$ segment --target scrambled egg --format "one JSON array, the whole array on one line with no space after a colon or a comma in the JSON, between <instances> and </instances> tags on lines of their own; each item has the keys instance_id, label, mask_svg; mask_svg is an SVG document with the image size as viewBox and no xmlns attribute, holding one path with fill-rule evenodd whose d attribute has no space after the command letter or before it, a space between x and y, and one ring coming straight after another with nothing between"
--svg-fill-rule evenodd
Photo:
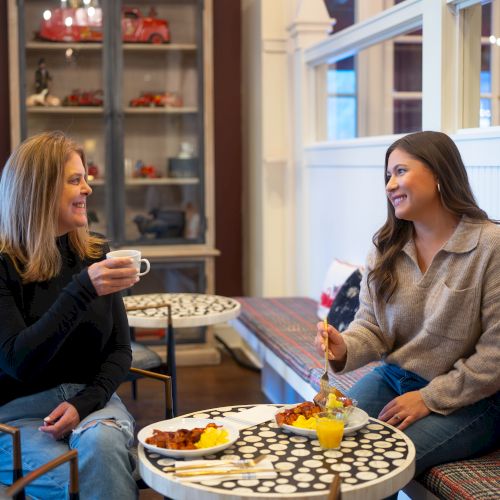
<instances>
[{"instance_id":1,"label":"scrambled egg","mask_svg":"<svg viewBox=\"0 0 500 500\"><path fill-rule=\"evenodd\" d=\"M303 415L299 415L299 417L294 421L292 425L296 427L308 429L316 429L316 420L314 416L306 419Z\"/></svg>"},{"instance_id":2,"label":"scrambled egg","mask_svg":"<svg viewBox=\"0 0 500 500\"><path fill-rule=\"evenodd\" d=\"M208 427L202 434L198 442L195 443L196 448L207 448L217 446L228 442L228 432L224 428L220 428Z\"/></svg>"},{"instance_id":3,"label":"scrambled egg","mask_svg":"<svg viewBox=\"0 0 500 500\"><path fill-rule=\"evenodd\" d=\"M333 408L339 408L343 407L343 403L340 401L338 401L336 396L333 392L328 395L328 399L326 403L326 408L332 409Z\"/></svg>"}]
</instances>

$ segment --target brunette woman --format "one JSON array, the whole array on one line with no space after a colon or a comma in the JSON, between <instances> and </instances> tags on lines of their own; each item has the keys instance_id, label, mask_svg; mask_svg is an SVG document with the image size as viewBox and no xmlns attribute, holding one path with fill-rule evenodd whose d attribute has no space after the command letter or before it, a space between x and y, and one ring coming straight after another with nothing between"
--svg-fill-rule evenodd
<instances>
[{"instance_id":1,"label":"brunette woman","mask_svg":"<svg viewBox=\"0 0 500 500\"><path fill-rule=\"evenodd\" d=\"M369 256L360 292L360 308L349 328L342 334L328 326L329 356L333 370L339 373L350 371L375 360L382 360L382 365L360 380L349 393L368 413L405 431L415 444L417 452L416 475L434 465L483 453L499 443L500 335L500 229L475 202L464 165L456 145L447 135L437 132L420 132L405 136L392 144L386 153L384 174L388 206L387 220L373 238L374 248ZM324 353L326 332L319 322L315 341L319 353Z\"/></svg>"}]
</instances>

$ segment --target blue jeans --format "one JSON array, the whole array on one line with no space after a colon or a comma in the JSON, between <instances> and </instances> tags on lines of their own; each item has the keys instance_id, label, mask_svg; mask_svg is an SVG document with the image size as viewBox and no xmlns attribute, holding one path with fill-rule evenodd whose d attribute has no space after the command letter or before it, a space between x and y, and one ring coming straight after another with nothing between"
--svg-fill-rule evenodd
<instances>
[{"instance_id":1,"label":"blue jeans","mask_svg":"<svg viewBox=\"0 0 500 500\"><path fill-rule=\"evenodd\" d=\"M80 492L80 499L85 500L105 500L116 499L125 500L138 498L138 490L132 475L135 463L128 450L133 442L134 421L117 395L113 395L107 405L102 409L92 413L82 420L67 438L58 441L37 429L43 424L43 419L61 403L78 393L85 386L78 384L63 384L52 389L14 400L0 407L0 422L14 426L21 430L21 439L23 474L27 473L70 449L78 449ZM26 490L28 496L42 500L60 500L68 497L69 465L65 464L56 468L33 482ZM12 456L11 437L2 433L0 437L0 482L7 485L12 483Z\"/></svg>"},{"instance_id":2,"label":"blue jeans","mask_svg":"<svg viewBox=\"0 0 500 500\"><path fill-rule=\"evenodd\" d=\"M446 416L431 412L429 415L411 424L404 431L416 446L416 477L434 465L468 458L485 453L498 445L500 438L500 393L461 408ZM371 416L377 418L383 407L390 401L401 394L420 389L429 383L417 375L393 365L385 364L374 369L351 388L349 396L358 400L358 406L366 411Z\"/></svg>"}]
</instances>

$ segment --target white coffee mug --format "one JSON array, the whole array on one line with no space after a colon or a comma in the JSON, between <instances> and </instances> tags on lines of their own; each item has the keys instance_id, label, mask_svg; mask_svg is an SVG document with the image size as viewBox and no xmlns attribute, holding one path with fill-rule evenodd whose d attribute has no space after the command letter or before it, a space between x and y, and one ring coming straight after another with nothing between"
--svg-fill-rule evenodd
<instances>
[{"instance_id":1,"label":"white coffee mug","mask_svg":"<svg viewBox=\"0 0 500 500\"><path fill-rule=\"evenodd\" d=\"M141 257L141 252L137 250L116 250L106 254L106 259L119 258L132 258L134 267L137 269L138 276L142 276L146 274L150 271L150 262L146 259ZM140 272L141 262L144 262L146 266L146 270L144 272Z\"/></svg>"}]
</instances>

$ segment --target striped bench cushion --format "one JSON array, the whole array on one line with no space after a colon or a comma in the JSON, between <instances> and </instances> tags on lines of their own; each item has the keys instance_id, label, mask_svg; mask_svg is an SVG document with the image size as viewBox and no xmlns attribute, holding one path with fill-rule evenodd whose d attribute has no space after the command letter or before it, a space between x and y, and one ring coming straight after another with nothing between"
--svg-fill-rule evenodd
<instances>
[{"instance_id":1,"label":"striped bench cushion","mask_svg":"<svg viewBox=\"0 0 500 500\"><path fill-rule=\"evenodd\" d=\"M238 320L254 333L261 342L282 360L315 389L319 390L319 378L323 371L323 360L316 352L313 341L316 334L317 314L317 302L311 299L302 297L286 298L269 298L237 297L242 307ZM345 391L378 364L374 363L344 375L334 375L330 373L330 384Z\"/></svg>"},{"instance_id":2,"label":"striped bench cushion","mask_svg":"<svg viewBox=\"0 0 500 500\"><path fill-rule=\"evenodd\" d=\"M479 500L494 499L500 499L500 451L496 451L487 455L477 458L449 463L433 467L419 479L424 486L441 499Z\"/></svg>"}]
</instances>

